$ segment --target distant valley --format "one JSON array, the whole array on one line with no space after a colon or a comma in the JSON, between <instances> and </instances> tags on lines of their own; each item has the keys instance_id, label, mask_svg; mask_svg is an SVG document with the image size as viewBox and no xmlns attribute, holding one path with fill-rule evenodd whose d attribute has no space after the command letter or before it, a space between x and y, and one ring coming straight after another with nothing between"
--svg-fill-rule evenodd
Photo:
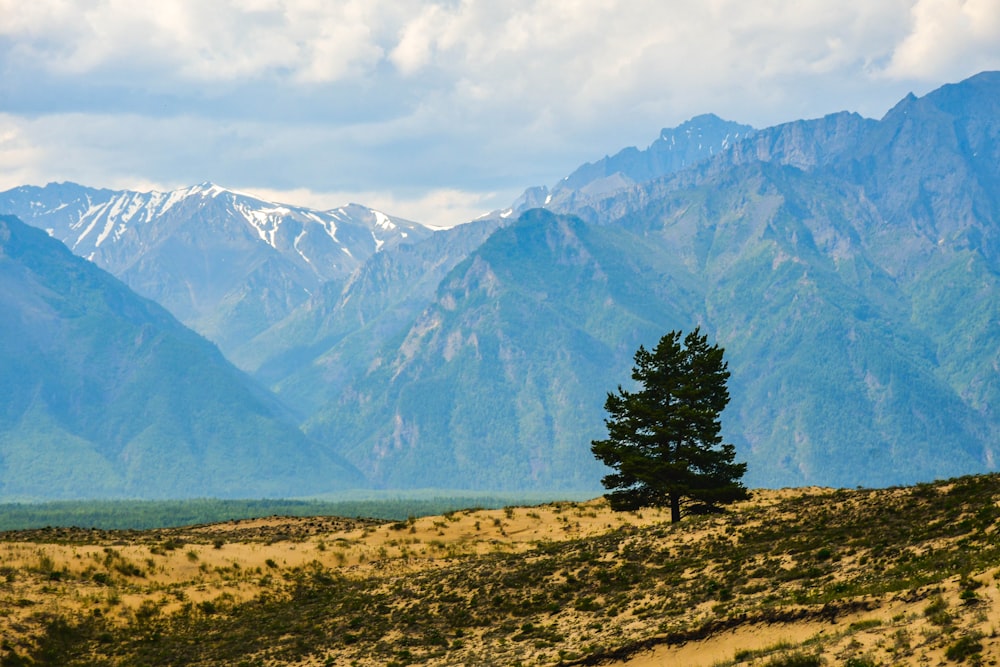
<instances>
[{"instance_id":1,"label":"distant valley","mask_svg":"<svg viewBox=\"0 0 1000 667\"><path fill-rule=\"evenodd\" d=\"M287 470L308 470L312 459L337 472L301 493L363 487L596 491L602 471L589 452L590 439L603 437L603 396L629 377L632 353L669 330L699 325L727 350L733 400L723 416L724 433L749 465L748 486L886 486L994 470L1000 436L1000 112L1000 73L988 72L917 98L909 95L879 121L844 112L758 130L706 114L662 133L645 151L633 148L584 166L554 185L532 187L508 209L451 229L437 230L358 205L325 212L265 201L208 184L169 193L113 192L63 183L0 192L0 212L42 229L214 343L245 374L236 376L297 439ZM24 421L45 403L10 400L0 440L0 455L9 480L43 442L61 443L67 418ZM130 333L102 341L70 327L49 349L54 391L69 401L96 395L89 385L58 385L81 341L110 346L73 361L86 379L89 360L119 350ZM9 323L31 320L51 294L79 309L90 302L64 280L34 301L9 297L3 344L26 334ZM107 404L123 407L116 431L87 430L86 441L105 448L151 418L102 389ZM37 374L16 357L0 370L9 396L25 395L19 379ZM0 256L0 294L24 294L7 247ZM214 421L192 421L193 432L228 432L244 419L231 411ZM207 398L190 393L168 409L195 419ZM150 388L175 383L179 357L148 377ZM167 431L154 447L169 460ZM77 321L68 309L51 315L56 321ZM89 424L91 405L72 407Z\"/></svg>"}]
</instances>

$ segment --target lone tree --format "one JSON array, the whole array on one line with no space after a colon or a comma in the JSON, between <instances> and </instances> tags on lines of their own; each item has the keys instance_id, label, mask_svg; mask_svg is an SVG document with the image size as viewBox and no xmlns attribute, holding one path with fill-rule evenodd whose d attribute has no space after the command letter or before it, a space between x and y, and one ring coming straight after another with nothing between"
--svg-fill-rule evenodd
<instances>
[{"instance_id":1,"label":"lone tree","mask_svg":"<svg viewBox=\"0 0 1000 667\"><path fill-rule=\"evenodd\" d=\"M707 339L697 328L681 341L682 332L673 331L662 337L652 353L641 346L635 354L632 376L642 387L634 393L618 387L617 393L609 393L605 404L608 439L592 441L592 453L615 472L602 478L612 509L622 511L654 506L670 506L672 522L680 521L682 497L708 510L749 496L746 489L739 481L746 471L746 463L734 463L735 449L733 444L722 444L720 415L730 399L726 383L730 375L720 346L708 346Z\"/></svg>"}]
</instances>

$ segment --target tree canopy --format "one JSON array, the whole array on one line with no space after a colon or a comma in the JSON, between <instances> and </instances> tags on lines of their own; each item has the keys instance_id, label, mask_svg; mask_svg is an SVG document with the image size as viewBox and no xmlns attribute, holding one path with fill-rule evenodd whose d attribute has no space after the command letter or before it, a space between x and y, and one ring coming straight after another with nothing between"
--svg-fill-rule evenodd
<instances>
[{"instance_id":1,"label":"tree canopy","mask_svg":"<svg viewBox=\"0 0 1000 667\"><path fill-rule=\"evenodd\" d=\"M592 451L597 458L615 471L601 479L614 510L634 510L642 507L670 506L672 521L680 520L682 499L706 510L749 497L740 480L746 471L746 463L736 463L734 445L722 443L720 415L730 400L726 381L730 376L722 347L710 345L697 328L682 339L682 331L673 331L663 336L651 352L640 346L635 354L632 378L640 385L637 392L626 391L620 385L615 393L609 393L605 404L608 439L592 441Z\"/></svg>"}]
</instances>

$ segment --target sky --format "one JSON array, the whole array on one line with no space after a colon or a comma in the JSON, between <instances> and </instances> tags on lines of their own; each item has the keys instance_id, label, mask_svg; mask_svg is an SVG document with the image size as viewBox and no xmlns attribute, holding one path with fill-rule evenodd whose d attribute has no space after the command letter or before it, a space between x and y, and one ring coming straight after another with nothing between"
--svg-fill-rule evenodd
<instances>
[{"instance_id":1,"label":"sky","mask_svg":"<svg viewBox=\"0 0 1000 667\"><path fill-rule=\"evenodd\" d=\"M355 201L401 217L446 227L507 206L528 186L553 184L579 166L629 146L647 147L664 129L706 112L760 128L844 110L878 119L910 91L919 96L982 71L1000 69L1000 0L416 0L30 0L0 0L0 189L68 180L93 187L165 191L207 181L281 202L329 209Z\"/></svg>"}]
</instances>

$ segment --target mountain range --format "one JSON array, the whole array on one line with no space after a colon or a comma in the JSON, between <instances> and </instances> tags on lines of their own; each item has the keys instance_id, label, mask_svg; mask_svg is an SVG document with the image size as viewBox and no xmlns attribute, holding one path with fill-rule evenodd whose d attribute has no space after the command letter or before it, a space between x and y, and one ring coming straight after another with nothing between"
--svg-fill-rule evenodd
<instances>
[{"instance_id":1,"label":"mountain range","mask_svg":"<svg viewBox=\"0 0 1000 667\"><path fill-rule=\"evenodd\" d=\"M602 471L589 452L589 440L603 437L603 396L627 379L637 346L652 346L665 331L699 326L727 350L732 401L723 416L724 434L748 465L748 485L886 486L995 469L1000 414L1000 141L1000 73L987 72L920 97L906 96L879 121L846 112L759 129L705 115L663 132L646 150L631 148L581 167L554 185L530 187L510 208L455 228L437 231L358 206L323 212L262 201L208 184L168 194L113 192L65 184L0 192L0 210L44 229L217 343L229 358L282 401L310 443L360 469L367 484L396 488L597 490Z\"/></svg>"},{"instance_id":2,"label":"mountain range","mask_svg":"<svg viewBox=\"0 0 1000 667\"><path fill-rule=\"evenodd\" d=\"M325 212L271 202L206 183L170 192L138 192L88 188L69 183L19 187L0 194L0 210L42 228L73 250L121 279L136 292L165 306L180 320L217 343L228 354L233 346L279 322L327 281L346 279L378 250L431 235L430 228L354 204Z\"/></svg>"}]
</instances>

